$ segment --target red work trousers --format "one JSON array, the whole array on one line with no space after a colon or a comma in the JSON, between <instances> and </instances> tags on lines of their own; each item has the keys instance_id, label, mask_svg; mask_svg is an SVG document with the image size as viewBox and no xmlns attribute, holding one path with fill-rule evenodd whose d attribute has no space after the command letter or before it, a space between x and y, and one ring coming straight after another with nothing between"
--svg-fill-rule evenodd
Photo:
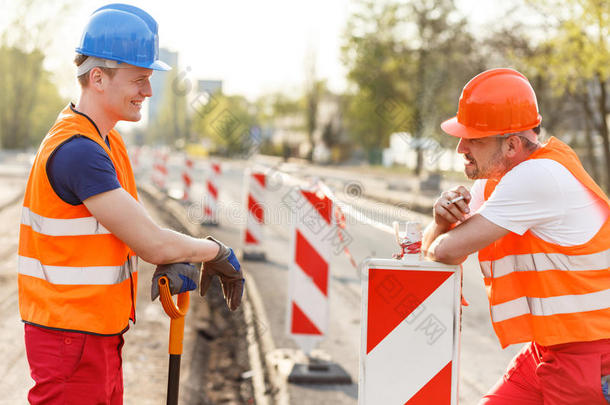
<instances>
[{"instance_id":1,"label":"red work trousers","mask_svg":"<svg viewBox=\"0 0 610 405\"><path fill-rule=\"evenodd\" d=\"M25 344L31 375L35 383L34 387L29 391L28 398L30 404L40 404L51 405L58 404L67 405L76 404L83 405L104 404L119 405L123 403L123 388L121 352L124 341L122 335L110 336L102 336L82 333L53 330L25 324Z\"/></svg>"},{"instance_id":2,"label":"red work trousers","mask_svg":"<svg viewBox=\"0 0 610 405\"><path fill-rule=\"evenodd\" d=\"M601 376L610 375L610 339L597 341L570 343L546 347L533 343L526 344L520 352L515 356L504 375L492 389L479 403L479 405L566 405L609 405L602 392Z\"/></svg>"}]
</instances>

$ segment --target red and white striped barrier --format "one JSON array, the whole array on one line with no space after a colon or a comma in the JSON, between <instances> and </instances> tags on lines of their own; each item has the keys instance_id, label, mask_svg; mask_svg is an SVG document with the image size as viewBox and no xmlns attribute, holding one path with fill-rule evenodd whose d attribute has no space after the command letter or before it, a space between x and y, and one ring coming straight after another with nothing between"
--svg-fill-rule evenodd
<instances>
[{"instance_id":1,"label":"red and white striped barrier","mask_svg":"<svg viewBox=\"0 0 610 405\"><path fill-rule=\"evenodd\" d=\"M185 157L185 164L184 169L182 174L183 186L183 193L182 200L187 202L191 198L190 191L193 180L193 169L194 165L193 160L186 156Z\"/></svg>"},{"instance_id":2,"label":"red and white striped barrier","mask_svg":"<svg viewBox=\"0 0 610 405\"><path fill-rule=\"evenodd\" d=\"M262 170L256 169L246 171L246 187L245 204L247 208L246 222L243 234L244 245L243 256L245 260L254 260L265 261L265 256L262 245L264 238L265 206L265 201L266 175Z\"/></svg>"},{"instance_id":3,"label":"red and white striped barrier","mask_svg":"<svg viewBox=\"0 0 610 405\"><path fill-rule=\"evenodd\" d=\"M399 243L402 251L398 256L402 260L382 259L369 259L363 263L362 302L362 326L359 385L359 405L386 404L417 404L456 405L458 400L458 373L460 321L461 274L459 267L421 260L418 248L411 249L409 245L416 245L416 243Z\"/></svg>"},{"instance_id":4,"label":"red and white striped barrier","mask_svg":"<svg viewBox=\"0 0 610 405\"><path fill-rule=\"evenodd\" d=\"M204 203L204 223L210 225L218 225L217 214L219 185L219 178L221 174L221 164L213 161L210 165L210 169L206 183L206 197Z\"/></svg>"},{"instance_id":5,"label":"red and white striped barrier","mask_svg":"<svg viewBox=\"0 0 610 405\"><path fill-rule=\"evenodd\" d=\"M332 250L332 245L324 237L336 232L333 215L333 203L331 199L319 191L294 187L290 193L293 210L293 233L291 260L289 266L289 277L287 323L288 333L307 355L327 333L329 322L329 290L330 274L329 267Z\"/></svg>"},{"instance_id":6,"label":"red and white striped barrier","mask_svg":"<svg viewBox=\"0 0 610 405\"><path fill-rule=\"evenodd\" d=\"M156 186L162 190L166 190L166 185L168 173L167 163L169 154L160 150L156 150L154 154L153 165L153 171L152 178L153 182Z\"/></svg>"},{"instance_id":7,"label":"red and white striped barrier","mask_svg":"<svg viewBox=\"0 0 610 405\"><path fill-rule=\"evenodd\" d=\"M131 149L131 159L132 169L134 173L139 171L141 147L139 146L133 146Z\"/></svg>"}]
</instances>

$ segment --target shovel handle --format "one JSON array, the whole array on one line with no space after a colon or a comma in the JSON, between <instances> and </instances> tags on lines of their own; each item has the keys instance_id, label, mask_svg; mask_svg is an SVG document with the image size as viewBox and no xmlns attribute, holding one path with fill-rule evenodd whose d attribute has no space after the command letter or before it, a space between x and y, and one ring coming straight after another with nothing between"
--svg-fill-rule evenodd
<instances>
[{"instance_id":1,"label":"shovel handle","mask_svg":"<svg viewBox=\"0 0 610 405\"><path fill-rule=\"evenodd\" d=\"M172 319L177 319L186 316L189 304L189 296L188 292L178 294L177 307L174 302L169 287L169 280L165 275L159 278L158 282L160 294L160 299L163 307L167 315Z\"/></svg>"},{"instance_id":2,"label":"shovel handle","mask_svg":"<svg viewBox=\"0 0 610 405\"><path fill-rule=\"evenodd\" d=\"M160 293L160 299L163 307L167 315L171 318L170 325L169 348L169 354L180 355L182 352L182 346L184 330L184 318L188 310L190 296L188 292L178 294L177 307L173 300L169 288L169 281L166 276L162 276L158 281Z\"/></svg>"}]
</instances>

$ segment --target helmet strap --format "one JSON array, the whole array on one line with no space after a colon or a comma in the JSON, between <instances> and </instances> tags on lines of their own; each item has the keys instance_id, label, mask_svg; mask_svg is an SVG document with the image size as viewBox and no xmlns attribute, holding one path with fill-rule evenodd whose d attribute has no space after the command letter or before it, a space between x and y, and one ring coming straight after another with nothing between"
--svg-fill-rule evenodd
<instances>
[{"instance_id":1,"label":"helmet strap","mask_svg":"<svg viewBox=\"0 0 610 405\"><path fill-rule=\"evenodd\" d=\"M77 77L82 75L88 72L95 67L102 67L115 69L120 68L128 68L134 66L126 63L122 63L112 60L100 58L92 56L88 56L86 60L82 64L77 67Z\"/></svg>"}]
</instances>

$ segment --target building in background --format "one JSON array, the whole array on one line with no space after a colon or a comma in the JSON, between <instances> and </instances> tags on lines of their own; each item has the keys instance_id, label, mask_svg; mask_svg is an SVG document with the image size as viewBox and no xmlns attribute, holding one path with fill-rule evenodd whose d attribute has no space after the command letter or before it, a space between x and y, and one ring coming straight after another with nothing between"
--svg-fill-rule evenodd
<instances>
[{"instance_id":1,"label":"building in background","mask_svg":"<svg viewBox=\"0 0 610 405\"><path fill-rule=\"evenodd\" d=\"M155 71L151 77L151 84L153 95L148 102L148 123L154 123L160 112L163 106L163 102L166 96L165 92L168 90L167 81L172 71ZM178 52L173 52L165 48L159 48L159 59L167 63L174 69L178 68Z\"/></svg>"}]
</instances>

